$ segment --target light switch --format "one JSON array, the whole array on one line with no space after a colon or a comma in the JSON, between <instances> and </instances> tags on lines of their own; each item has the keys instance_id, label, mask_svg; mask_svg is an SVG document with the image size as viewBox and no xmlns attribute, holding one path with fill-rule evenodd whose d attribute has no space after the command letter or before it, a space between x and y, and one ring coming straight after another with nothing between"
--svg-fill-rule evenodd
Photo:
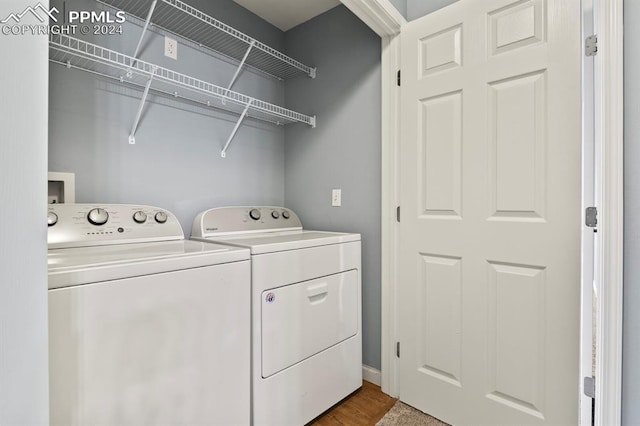
<instances>
[{"instance_id":1,"label":"light switch","mask_svg":"<svg viewBox=\"0 0 640 426\"><path fill-rule=\"evenodd\" d=\"M333 189L332 192L332 206L336 207L340 207L341 205L341 189Z\"/></svg>"}]
</instances>

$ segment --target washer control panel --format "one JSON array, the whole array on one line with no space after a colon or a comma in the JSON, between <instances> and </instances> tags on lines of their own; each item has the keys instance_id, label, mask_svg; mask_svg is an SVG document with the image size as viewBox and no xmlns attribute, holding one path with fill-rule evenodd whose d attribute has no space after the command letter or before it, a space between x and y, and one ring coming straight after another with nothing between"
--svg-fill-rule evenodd
<instances>
[{"instance_id":1,"label":"washer control panel","mask_svg":"<svg viewBox=\"0 0 640 426\"><path fill-rule=\"evenodd\" d=\"M291 210L283 207L265 206L259 207L248 206L244 207L227 207L215 208L202 212L195 218L192 229L191 238L204 238L212 236L218 236L231 233L297 230L302 229L302 225L297 215Z\"/></svg>"},{"instance_id":2,"label":"washer control panel","mask_svg":"<svg viewBox=\"0 0 640 426\"><path fill-rule=\"evenodd\" d=\"M108 204L101 205L89 204L50 204L47 218L48 230L48 242L49 248L63 248L140 242L163 241L184 239L183 231L176 217L166 210L151 206Z\"/></svg>"}]
</instances>

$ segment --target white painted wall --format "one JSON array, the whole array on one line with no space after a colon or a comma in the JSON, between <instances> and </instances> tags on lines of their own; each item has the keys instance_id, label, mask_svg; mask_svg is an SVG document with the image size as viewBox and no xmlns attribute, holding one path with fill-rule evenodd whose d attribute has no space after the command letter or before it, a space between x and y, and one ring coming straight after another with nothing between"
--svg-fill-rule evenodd
<instances>
[{"instance_id":1,"label":"white painted wall","mask_svg":"<svg viewBox=\"0 0 640 426\"><path fill-rule=\"evenodd\" d=\"M48 96L48 62L47 36L21 36L0 34L0 51L4 57L0 70L0 319L0 425L48 425L47 310L47 262L46 227ZM18 13L35 3L29 0L3 0L0 4L0 20L4 20L12 12ZM28 16L20 23L39 24L33 16ZM47 7L49 2L45 0L40 2Z\"/></svg>"}]
</instances>

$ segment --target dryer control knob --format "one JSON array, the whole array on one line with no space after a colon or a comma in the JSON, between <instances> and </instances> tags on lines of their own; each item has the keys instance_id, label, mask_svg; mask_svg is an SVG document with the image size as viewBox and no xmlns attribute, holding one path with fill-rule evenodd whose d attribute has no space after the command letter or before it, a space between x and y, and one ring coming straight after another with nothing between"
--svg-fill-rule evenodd
<instances>
[{"instance_id":1,"label":"dryer control knob","mask_svg":"<svg viewBox=\"0 0 640 426\"><path fill-rule=\"evenodd\" d=\"M146 222L147 218L147 216L145 212L141 211L136 211L133 216L133 220L137 223L141 224Z\"/></svg>"},{"instance_id":2,"label":"dryer control knob","mask_svg":"<svg viewBox=\"0 0 640 426\"><path fill-rule=\"evenodd\" d=\"M288 211L284 210L282 212L282 217L285 219L289 219L290 217L290 215Z\"/></svg>"},{"instance_id":3,"label":"dryer control knob","mask_svg":"<svg viewBox=\"0 0 640 426\"><path fill-rule=\"evenodd\" d=\"M260 219L261 215L260 211L257 209L251 209L249 213L249 217L250 215L251 219L256 220L256 221Z\"/></svg>"},{"instance_id":4,"label":"dryer control knob","mask_svg":"<svg viewBox=\"0 0 640 426\"><path fill-rule=\"evenodd\" d=\"M101 208L96 208L91 210L90 210L87 216L88 221L92 224L97 226L104 225L108 221L109 215L107 211Z\"/></svg>"},{"instance_id":5,"label":"dryer control knob","mask_svg":"<svg viewBox=\"0 0 640 426\"><path fill-rule=\"evenodd\" d=\"M280 213L279 212L274 210L275 211L272 211L271 215L273 219L278 219L280 217Z\"/></svg>"},{"instance_id":6,"label":"dryer control knob","mask_svg":"<svg viewBox=\"0 0 640 426\"><path fill-rule=\"evenodd\" d=\"M162 224L167 222L168 218L168 216L166 212L160 211L155 214L155 221Z\"/></svg>"},{"instance_id":7,"label":"dryer control knob","mask_svg":"<svg viewBox=\"0 0 640 426\"><path fill-rule=\"evenodd\" d=\"M53 226L57 223L58 219L58 215L53 212L48 212L47 221L48 227Z\"/></svg>"}]
</instances>

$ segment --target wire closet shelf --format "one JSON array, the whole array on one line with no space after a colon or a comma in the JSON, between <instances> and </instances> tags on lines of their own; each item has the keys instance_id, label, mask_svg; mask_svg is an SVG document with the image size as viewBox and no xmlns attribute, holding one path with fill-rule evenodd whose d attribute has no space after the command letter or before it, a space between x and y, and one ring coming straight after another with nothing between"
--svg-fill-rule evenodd
<instances>
[{"instance_id":1,"label":"wire closet shelf","mask_svg":"<svg viewBox=\"0 0 640 426\"><path fill-rule=\"evenodd\" d=\"M203 46L239 61L243 60L247 65L280 79L286 79L305 74L314 79L316 73L316 69L306 65L280 52L196 9L179 0L154 0L129 0L97 0L97 1L128 13L141 19L147 19L151 15L151 22L156 26Z\"/></svg>"},{"instance_id":2,"label":"wire closet shelf","mask_svg":"<svg viewBox=\"0 0 640 426\"><path fill-rule=\"evenodd\" d=\"M278 124L287 124L297 122L315 126L315 118L254 98L233 91L202 80L161 67L112 50L65 35L50 35L49 47L50 61L71 68L79 69L144 88L148 85L151 90L240 114L244 112L250 117Z\"/></svg>"}]
</instances>

